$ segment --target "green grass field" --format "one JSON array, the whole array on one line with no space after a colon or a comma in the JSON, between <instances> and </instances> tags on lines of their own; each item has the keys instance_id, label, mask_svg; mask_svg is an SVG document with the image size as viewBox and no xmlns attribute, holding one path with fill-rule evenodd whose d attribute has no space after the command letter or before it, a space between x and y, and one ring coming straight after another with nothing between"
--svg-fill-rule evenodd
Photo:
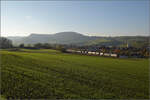
<instances>
[{"instance_id":1,"label":"green grass field","mask_svg":"<svg viewBox=\"0 0 150 100\"><path fill-rule=\"evenodd\" d=\"M148 59L128 59L108 58L102 57L81 55L69 54L65 54L58 51L52 50L27 50L23 49L20 51L0 51L1 57L1 94L3 98L22 99L28 98L33 99L56 99L54 98L61 99L68 99L66 98L75 99L90 99L111 98L111 99L115 98L120 99L118 98L129 99L149 99L149 63Z\"/></svg>"}]
</instances>

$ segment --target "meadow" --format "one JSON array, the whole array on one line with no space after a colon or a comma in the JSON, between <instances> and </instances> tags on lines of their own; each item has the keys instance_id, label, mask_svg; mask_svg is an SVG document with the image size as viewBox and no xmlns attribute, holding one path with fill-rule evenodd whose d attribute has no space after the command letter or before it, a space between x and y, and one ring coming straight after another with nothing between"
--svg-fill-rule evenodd
<instances>
[{"instance_id":1,"label":"meadow","mask_svg":"<svg viewBox=\"0 0 150 100\"><path fill-rule=\"evenodd\" d=\"M54 50L43 49L39 50L31 50L23 49L20 51L14 51L2 50L0 51L1 57L1 95L3 98L12 99L67 99L115 99L149 99L149 59L127 59L111 58L94 56L80 55L62 53L58 51Z\"/></svg>"}]
</instances>

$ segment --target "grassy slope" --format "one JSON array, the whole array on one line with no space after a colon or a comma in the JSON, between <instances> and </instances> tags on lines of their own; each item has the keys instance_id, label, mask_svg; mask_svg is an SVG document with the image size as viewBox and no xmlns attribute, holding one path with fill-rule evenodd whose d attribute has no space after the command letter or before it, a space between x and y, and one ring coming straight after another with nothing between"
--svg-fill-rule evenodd
<instances>
[{"instance_id":1,"label":"grassy slope","mask_svg":"<svg viewBox=\"0 0 150 100\"><path fill-rule=\"evenodd\" d=\"M63 54L57 51L53 50L24 50L23 52L19 52L1 51L2 55L1 71L2 85L1 91L3 96L7 98L30 98L34 99L38 98L139 98L143 99L143 98L147 99L149 94L148 92L149 86L148 88L149 83L148 78L148 60L144 59L121 59L107 58L91 56L87 56L68 54Z\"/></svg>"}]
</instances>

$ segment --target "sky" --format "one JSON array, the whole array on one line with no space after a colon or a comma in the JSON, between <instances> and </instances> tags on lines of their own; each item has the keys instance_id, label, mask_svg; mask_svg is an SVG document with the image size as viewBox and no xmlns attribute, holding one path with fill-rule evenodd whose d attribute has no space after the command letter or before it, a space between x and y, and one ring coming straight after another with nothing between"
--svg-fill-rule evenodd
<instances>
[{"instance_id":1,"label":"sky","mask_svg":"<svg viewBox=\"0 0 150 100\"><path fill-rule=\"evenodd\" d=\"M119 36L142 35L149 35L150 31L149 26L150 28L149 22L150 24L150 1L148 0L132 0L134 1L128 0L109 0L105 1L101 0L96 0L92 1L88 0L85 1L81 0L76 1L70 0L72 1L1 1L1 36L27 36L31 34L31 33L44 34L52 34L60 32L69 31L73 31L78 32L85 35L96 36Z\"/></svg>"}]
</instances>

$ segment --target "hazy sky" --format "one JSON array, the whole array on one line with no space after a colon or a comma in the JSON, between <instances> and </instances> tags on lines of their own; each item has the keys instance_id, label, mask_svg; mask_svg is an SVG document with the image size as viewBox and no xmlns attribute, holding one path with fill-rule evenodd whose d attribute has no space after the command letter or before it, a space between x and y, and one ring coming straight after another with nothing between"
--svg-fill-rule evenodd
<instances>
[{"instance_id":1,"label":"hazy sky","mask_svg":"<svg viewBox=\"0 0 150 100\"><path fill-rule=\"evenodd\" d=\"M102 36L107 35L105 36L130 35L147 35L149 34L150 20L149 21L150 15L150 2L147 0L135 0L131 1L128 0L124 1L118 0L94 1L90 0L92 1L86 0L88 1L2 1L1 4L1 35L4 36L26 36L32 33L46 34L50 34L58 32L67 31L74 31L85 34L92 35Z\"/></svg>"}]
</instances>

